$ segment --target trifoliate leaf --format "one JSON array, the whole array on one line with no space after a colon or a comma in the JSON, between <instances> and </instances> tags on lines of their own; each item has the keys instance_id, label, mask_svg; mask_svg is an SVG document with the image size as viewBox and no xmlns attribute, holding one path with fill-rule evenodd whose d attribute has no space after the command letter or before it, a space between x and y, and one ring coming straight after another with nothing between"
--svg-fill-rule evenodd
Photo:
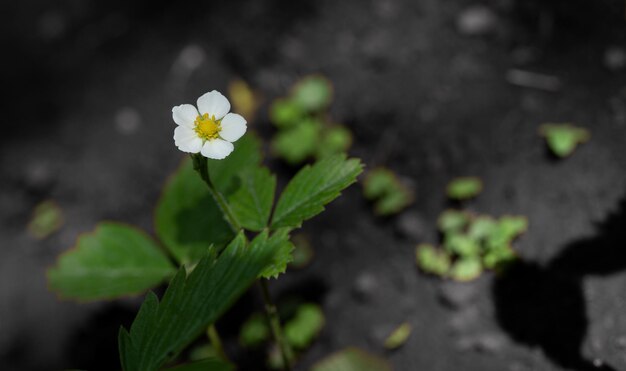
<instances>
[{"instance_id":1,"label":"trifoliate leaf","mask_svg":"<svg viewBox=\"0 0 626 371\"><path fill-rule=\"evenodd\" d=\"M481 260L477 257L471 257L469 258L463 258L455 262L452 267L450 271L450 277L455 280L460 281L470 281L479 277L483 269Z\"/></svg>"},{"instance_id":2,"label":"trifoliate leaf","mask_svg":"<svg viewBox=\"0 0 626 371\"><path fill-rule=\"evenodd\" d=\"M285 336L290 345L297 349L304 349L308 347L321 331L325 322L325 318L321 307L315 304L307 303L299 306L294 317L285 324Z\"/></svg>"},{"instance_id":3,"label":"trifoliate leaf","mask_svg":"<svg viewBox=\"0 0 626 371\"><path fill-rule=\"evenodd\" d=\"M278 248L271 261L263 271L261 272L260 277L268 279L271 278L278 278L279 275L285 272L288 265L293 259L292 253L294 249L294 245L288 240L290 229L284 228L275 232L274 236L283 240L282 244Z\"/></svg>"},{"instance_id":4,"label":"trifoliate leaf","mask_svg":"<svg viewBox=\"0 0 626 371\"><path fill-rule=\"evenodd\" d=\"M455 200L466 200L477 196L482 191L483 187L482 181L476 177L460 177L455 179L449 183L446 190L449 198Z\"/></svg>"},{"instance_id":5,"label":"trifoliate leaf","mask_svg":"<svg viewBox=\"0 0 626 371\"><path fill-rule=\"evenodd\" d=\"M275 155L280 157L290 164L297 164L303 162L314 154L320 141L320 134L322 130L322 123L314 119L307 119L294 127L280 132L273 138L271 145L272 151Z\"/></svg>"},{"instance_id":6,"label":"trifoliate leaf","mask_svg":"<svg viewBox=\"0 0 626 371\"><path fill-rule=\"evenodd\" d=\"M185 264L195 262L205 255L211 245L220 248L226 245L234 236L229 225L224 221L223 214L216 204L209 192L207 186L193 168L191 159L186 159L181 166L169 180L157 205L155 215L155 228L157 234L166 247L178 262Z\"/></svg>"},{"instance_id":7,"label":"trifoliate leaf","mask_svg":"<svg viewBox=\"0 0 626 371\"><path fill-rule=\"evenodd\" d=\"M352 143L352 133L346 127L337 125L336 125L323 129L321 141L317 147L317 158L322 158L341 153L347 152Z\"/></svg>"},{"instance_id":8,"label":"trifoliate leaf","mask_svg":"<svg viewBox=\"0 0 626 371\"><path fill-rule=\"evenodd\" d=\"M447 275L451 265L451 259L448 253L429 244L419 244L416 249L416 261L418 266L425 272L443 277L443 276Z\"/></svg>"},{"instance_id":9,"label":"trifoliate leaf","mask_svg":"<svg viewBox=\"0 0 626 371\"><path fill-rule=\"evenodd\" d=\"M28 232L34 237L38 239L44 239L57 231L64 225L64 219L63 212L56 202L48 200L40 203L34 209L32 217L28 225Z\"/></svg>"},{"instance_id":10,"label":"trifoliate leaf","mask_svg":"<svg viewBox=\"0 0 626 371\"><path fill-rule=\"evenodd\" d=\"M284 129L300 124L305 116L305 113L302 107L296 102L290 99L275 99L270 108L270 120L277 128Z\"/></svg>"},{"instance_id":11,"label":"trifoliate leaf","mask_svg":"<svg viewBox=\"0 0 626 371\"><path fill-rule=\"evenodd\" d=\"M409 337L412 331L412 327L410 323L404 322L399 326L395 329L392 332L386 339L383 346L387 349L396 349L400 347L405 344Z\"/></svg>"},{"instance_id":12,"label":"trifoliate leaf","mask_svg":"<svg viewBox=\"0 0 626 371\"><path fill-rule=\"evenodd\" d=\"M340 195L341 191L356 181L356 177L361 173L363 167L358 159L346 159L346 155L337 155L319 161L312 166L308 165L301 169L288 184L279 199L272 220L272 228L289 227L299 227L303 221L316 215L324 210L324 206Z\"/></svg>"},{"instance_id":13,"label":"trifoliate leaf","mask_svg":"<svg viewBox=\"0 0 626 371\"><path fill-rule=\"evenodd\" d=\"M240 330L239 337L239 342L243 347L253 348L260 345L270 338L270 328L265 315L260 313L254 313L245 321Z\"/></svg>"},{"instance_id":14,"label":"trifoliate leaf","mask_svg":"<svg viewBox=\"0 0 626 371\"><path fill-rule=\"evenodd\" d=\"M264 167L255 167L242 172L239 177L240 183L237 191L228 196L228 201L233 212L240 223L244 228L254 231L260 231L268 225L270 215L273 203L276 185L276 178Z\"/></svg>"},{"instance_id":15,"label":"trifoliate leaf","mask_svg":"<svg viewBox=\"0 0 626 371\"><path fill-rule=\"evenodd\" d=\"M234 143L234 151L224 159L220 160L207 159L208 165L209 175L216 188L226 196L237 190L238 186L238 175L252 168L258 167L263 158L261 151L261 143L257 136L249 132L240 139Z\"/></svg>"},{"instance_id":16,"label":"trifoliate leaf","mask_svg":"<svg viewBox=\"0 0 626 371\"><path fill-rule=\"evenodd\" d=\"M113 223L101 223L92 234L83 235L78 239L76 247L60 256L56 266L48 270L48 278L51 288L62 297L83 300L91 300L112 298L130 294L137 294L157 285L175 273L175 268L153 240L141 231L129 226Z\"/></svg>"},{"instance_id":17,"label":"trifoliate leaf","mask_svg":"<svg viewBox=\"0 0 626 371\"><path fill-rule=\"evenodd\" d=\"M165 369L164 371L234 371L235 369L234 365L223 360L216 358L210 358L177 366L175 367Z\"/></svg>"},{"instance_id":18,"label":"trifoliate leaf","mask_svg":"<svg viewBox=\"0 0 626 371\"><path fill-rule=\"evenodd\" d=\"M306 267L312 260L314 255L314 251L309 240L306 235L302 234L297 234L292 237L292 242L295 247L292 254L293 259L289 266L299 269Z\"/></svg>"},{"instance_id":19,"label":"trifoliate leaf","mask_svg":"<svg viewBox=\"0 0 626 371\"><path fill-rule=\"evenodd\" d=\"M458 233L449 233L445 235L444 242L444 247L450 252L458 255L464 257L475 257L480 255L481 251L481 247L479 243L475 240L466 235Z\"/></svg>"},{"instance_id":20,"label":"trifoliate leaf","mask_svg":"<svg viewBox=\"0 0 626 371\"><path fill-rule=\"evenodd\" d=\"M230 82L228 88L228 93L230 101L233 107L233 112L236 112L240 114L249 122L253 121L261 101L259 94L255 93L249 85L243 80L238 79Z\"/></svg>"},{"instance_id":21,"label":"trifoliate leaf","mask_svg":"<svg viewBox=\"0 0 626 371\"><path fill-rule=\"evenodd\" d=\"M540 135L546 138L547 144L551 151L557 156L562 158L571 155L576 148L578 144L587 142L591 136L590 132L584 128L576 127L570 124L543 124L540 128Z\"/></svg>"},{"instance_id":22,"label":"trifoliate leaf","mask_svg":"<svg viewBox=\"0 0 626 371\"><path fill-rule=\"evenodd\" d=\"M320 111L328 107L332 99L333 88L331 82L327 79L318 75L306 77L299 81L293 88L291 96L294 102L296 103L305 110L312 112L313 111Z\"/></svg>"},{"instance_id":23,"label":"trifoliate leaf","mask_svg":"<svg viewBox=\"0 0 626 371\"><path fill-rule=\"evenodd\" d=\"M157 370L166 362L174 357L186 346L207 329L245 290L253 282L272 259L285 237L276 235L268 238L267 232L261 232L247 247L244 235L242 231L228 246L216 260L209 256L201 259L192 272L188 276L185 267L181 268L171 282L160 303L156 295L149 292L129 331L121 327L119 338L119 345L122 367L125 371L146 370Z\"/></svg>"},{"instance_id":24,"label":"trifoliate leaf","mask_svg":"<svg viewBox=\"0 0 626 371\"><path fill-rule=\"evenodd\" d=\"M335 353L314 364L310 371L391 371L392 369L390 364L384 359L366 352L357 348L350 347Z\"/></svg>"},{"instance_id":25,"label":"trifoliate leaf","mask_svg":"<svg viewBox=\"0 0 626 371\"><path fill-rule=\"evenodd\" d=\"M443 211L440 215L437 222L438 228L440 232L445 234L447 233L458 232L462 230L467 226L471 219L471 216L466 212L458 210L450 210Z\"/></svg>"}]
</instances>

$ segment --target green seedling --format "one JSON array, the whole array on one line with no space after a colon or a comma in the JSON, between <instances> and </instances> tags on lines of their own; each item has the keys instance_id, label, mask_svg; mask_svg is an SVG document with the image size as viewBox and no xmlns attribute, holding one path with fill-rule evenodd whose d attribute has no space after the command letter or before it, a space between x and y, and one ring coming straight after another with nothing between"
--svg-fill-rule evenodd
<instances>
[{"instance_id":1,"label":"green seedling","mask_svg":"<svg viewBox=\"0 0 626 371\"><path fill-rule=\"evenodd\" d=\"M363 194L369 200L374 201L374 210L377 215L385 216L399 213L400 211L404 209L413 202L413 195L409 188L400 181L396 174L386 168L380 167L367 172L363 186Z\"/></svg>"},{"instance_id":2,"label":"green seedling","mask_svg":"<svg viewBox=\"0 0 626 371\"><path fill-rule=\"evenodd\" d=\"M385 360L375 355L373 355L357 348L350 347L333 354L320 361L313 365L310 371L391 371L392 369L390 364Z\"/></svg>"},{"instance_id":3,"label":"green seedling","mask_svg":"<svg viewBox=\"0 0 626 371\"><path fill-rule=\"evenodd\" d=\"M271 335L270 328L266 316L260 313L253 313L244 323L240 329L239 338L239 342L242 346L250 348L258 347L269 339Z\"/></svg>"},{"instance_id":4,"label":"green seedling","mask_svg":"<svg viewBox=\"0 0 626 371\"><path fill-rule=\"evenodd\" d=\"M53 201L43 201L35 207L33 214L27 228L30 234L37 239L43 239L53 234L63 226L64 222L63 210Z\"/></svg>"},{"instance_id":5,"label":"green seedling","mask_svg":"<svg viewBox=\"0 0 626 371\"><path fill-rule=\"evenodd\" d=\"M544 124L540 126L539 132L546 140L549 149L558 157L562 158L570 156L574 151L578 145L587 142L591 137L590 132L586 129L580 127L576 127L570 124Z\"/></svg>"},{"instance_id":6,"label":"green seedling","mask_svg":"<svg viewBox=\"0 0 626 371\"><path fill-rule=\"evenodd\" d=\"M416 249L416 260L419 267L425 272L444 277L447 275L451 265L450 255L444 250L435 248L433 245L427 244L419 244Z\"/></svg>"},{"instance_id":7,"label":"green seedling","mask_svg":"<svg viewBox=\"0 0 626 371\"><path fill-rule=\"evenodd\" d=\"M447 186L446 191L449 198L453 200L457 200L461 201L470 199L475 197L481 193L483 188L483 184L480 178L474 177L460 177L451 181Z\"/></svg>"},{"instance_id":8,"label":"green seedling","mask_svg":"<svg viewBox=\"0 0 626 371\"><path fill-rule=\"evenodd\" d=\"M405 344L412 332L412 327L410 323L405 322L393 330L389 336L385 339L384 346L387 349L391 350L396 349L400 347Z\"/></svg>"}]
</instances>

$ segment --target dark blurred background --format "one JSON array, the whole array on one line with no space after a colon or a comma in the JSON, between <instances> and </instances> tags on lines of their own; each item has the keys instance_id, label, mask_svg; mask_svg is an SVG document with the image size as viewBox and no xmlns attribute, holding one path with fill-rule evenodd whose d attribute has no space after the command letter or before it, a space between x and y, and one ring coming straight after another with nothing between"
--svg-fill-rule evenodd
<instances>
[{"instance_id":1,"label":"dark blurred background","mask_svg":"<svg viewBox=\"0 0 626 371\"><path fill-rule=\"evenodd\" d=\"M172 105L194 102L202 93L216 89L224 92L229 82L239 77L261 92L266 103L285 92L298 78L311 73L325 74L336 86L331 115L354 131L353 153L370 166L387 165L404 177L416 189L416 202L406 213L391 219L375 218L355 186L321 217L305 226L317 251L315 261L307 270L291 273L273 285L274 294L310 289L326 311L327 325L321 337L303 357L297 369L306 369L320 357L350 344L381 353L380 340L397 324L408 319L416 329L404 348L386 355L398 370L562 370L567 363L552 356L540 340L519 343L498 315L498 290L489 290L493 277L486 276L461 288L420 275L413 262L414 243L437 239L433 220L446 205L443 192L446 182L457 175L480 175L486 190L471 208L496 214L517 213L529 216L531 228L518 247L521 257L542 267L579 240L586 240L586 254L603 254L611 246L626 246L614 219L625 220L620 201L626 195L626 10L623 0L520 0L476 1L465 0L223 1L129 1L61 0L53 1L5 1L0 4L0 73L4 130L0 138L0 364L2 370L118 369L116 337L119 324L130 324L142 297L107 303L79 304L59 301L46 288L45 269L83 233L104 219L128 222L152 231L151 213L163 183L184 156L173 145ZM580 349L584 357L626 369L626 272L613 268L608 275L594 271L573 289L584 293L585 335ZM544 122L571 122L589 129L593 137L570 158L559 163L549 156L536 130ZM36 205L52 198L64 212L65 224L56 234L39 241L25 229ZM273 132L264 106L250 126L268 140ZM238 360L245 362L245 354L236 353L236 330L225 335ZM567 332L554 331L547 336L567 343ZM294 171L276 164L280 176L287 177ZM610 236L605 236L607 222L613 225Z\"/></svg>"}]
</instances>

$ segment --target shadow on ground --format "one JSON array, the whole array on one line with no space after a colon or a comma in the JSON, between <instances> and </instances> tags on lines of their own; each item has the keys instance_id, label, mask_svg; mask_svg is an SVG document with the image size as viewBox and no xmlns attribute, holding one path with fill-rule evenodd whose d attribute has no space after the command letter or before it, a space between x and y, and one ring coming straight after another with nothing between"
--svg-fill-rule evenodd
<instances>
[{"instance_id":1,"label":"shadow on ground","mask_svg":"<svg viewBox=\"0 0 626 371\"><path fill-rule=\"evenodd\" d=\"M626 197L619 204L618 210L599 225L595 236L576 241L570 244L556 257L543 267L535 263L519 261L495 281L493 289L495 297L497 320L513 339L526 345L540 347L551 360L564 368L578 370L614 370L612 366L597 364L581 355L581 346L585 338L589 321L586 311L586 302L583 291L583 279L589 275L610 275L626 269Z\"/></svg>"}]
</instances>

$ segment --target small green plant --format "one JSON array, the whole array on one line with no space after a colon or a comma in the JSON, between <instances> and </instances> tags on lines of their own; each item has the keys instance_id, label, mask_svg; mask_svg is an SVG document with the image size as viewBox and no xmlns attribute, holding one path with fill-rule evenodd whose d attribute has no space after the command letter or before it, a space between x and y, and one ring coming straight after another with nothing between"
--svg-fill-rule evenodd
<instances>
[{"instance_id":1,"label":"small green plant","mask_svg":"<svg viewBox=\"0 0 626 371\"><path fill-rule=\"evenodd\" d=\"M570 156L574 151L578 145L587 142L591 137L590 132L586 129L574 126L570 124L544 124L540 126L539 132L546 140L548 147L555 156L562 158Z\"/></svg>"},{"instance_id":2,"label":"small green plant","mask_svg":"<svg viewBox=\"0 0 626 371\"><path fill-rule=\"evenodd\" d=\"M416 249L416 258L418 266L427 273L459 281L469 281L475 279L486 269L500 270L517 258L511 243L528 228L528 221L526 217L505 215L498 219L485 215L475 215L465 211L457 210L445 210L438 219L438 227L442 237L443 245L439 248L429 244L421 244Z\"/></svg>"},{"instance_id":3,"label":"small green plant","mask_svg":"<svg viewBox=\"0 0 626 371\"><path fill-rule=\"evenodd\" d=\"M313 75L304 78L294 85L289 96L276 99L270 107L270 120L278 130L271 143L272 153L293 165L299 164L311 158L321 159L325 157L347 152L352 143L352 134L346 127L330 122L327 111L332 99L333 88L329 80L319 75Z\"/></svg>"},{"instance_id":4,"label":"small green plant","mask_svg":"<svg viewBox=\"0 0 626 371\"><path fill-rule=\"evenodd\" d=\"M382 358L368 353L358 348L352 347L348 347L329 356L315 364L311 369L311 371L391 371L392 369L390 364Z\"/></svg>"},{"instance_id":5,"label":"small green plant","mask_svg":"<svg viewBox=\"0 0 626 371\"><path fill-rule=\"evenodd\" d=\"M262 163L261 144L253 134L246 134L248 122L241 116L230 112L230 102L216 90L199 97L197 107L187 104L174 107L172 111L176 127L174 133L175 146L190 155L167 183L156 208L154 225L158 240L134 227L117 223L101 223L93 233L79 237L76 248L65 252L48 272L50 287L62 297L83 301L108 299L139 293L168 281L168 286L161 299L149 291L130 329L121 328L119 335L120 362L124 371L151 371L186 360L177 358L183 350L202 334L207 334L213 350L201 349L193 354L215 354L219 356L180 366L175 370L232 370L213 324L253 282L259 281L267 312L267 323L277 345L284 369L289 369L293 358L290 345L306 346L323 325L322 313L310 305L296 315L295 330L283 329L277 310L269 294L267 281L285 272L294 248L289 235L305 221L317 215L346 188L355 182L362 169L359 159L349 159L343 154L331 155L301 169L290 181L276 201L276 178ZM264 340L268 333L257 322L247 322L241 340L250 343Z\"/></svg>"},{"instance_id":6,"label":"small green plant","mask_svg":"<svg viewBox=\"0 0 626 371\"><path fill-rule=\"evenodd\" d=\"M365 198L374 202L374 210L377 215L385 216L399 213L413 202L413 194L409 188L401 182L397 175L387 168L382 167L378 167L367 172L363 184L363 193Z\"/></svg>"},{"instance_id":7,"label":"small green plant","mask_svg":"<svg viewBox=\"0 0 626 371\"><path fill-rule=\"evenodd\" d=\"M64 220L63 212L59 205L55 202L50 200L46 200L38 204L33 211L33 214L27 228L30 234L37 239L43 239L53 234L63 226Z\"/></svg>"},{"instance_id":8,"label":"small green plant","mask_svg":"<svg viewBox=\"0 0 626 371\"><path fill-rule=\"evenodd\" d=\"M387 349L391 350L396 349L404 345L410 336L412 331L412 327L410 323L404 322L392 331L389 336L385 339L384 346Z\"/></svg>"},{"instance_id":9,"label":"small green plant","mask_svg":"<svg viewBox=\"0 0 626 371\"><path fill-rule=\"evenodd\" d=\"M476 177L460 177L453 180L448 184L446 189L448 197L453 200L457 200L461 201L473 198L482 192L483 186L481 179Z\"/></svg>"}]
</instances>

